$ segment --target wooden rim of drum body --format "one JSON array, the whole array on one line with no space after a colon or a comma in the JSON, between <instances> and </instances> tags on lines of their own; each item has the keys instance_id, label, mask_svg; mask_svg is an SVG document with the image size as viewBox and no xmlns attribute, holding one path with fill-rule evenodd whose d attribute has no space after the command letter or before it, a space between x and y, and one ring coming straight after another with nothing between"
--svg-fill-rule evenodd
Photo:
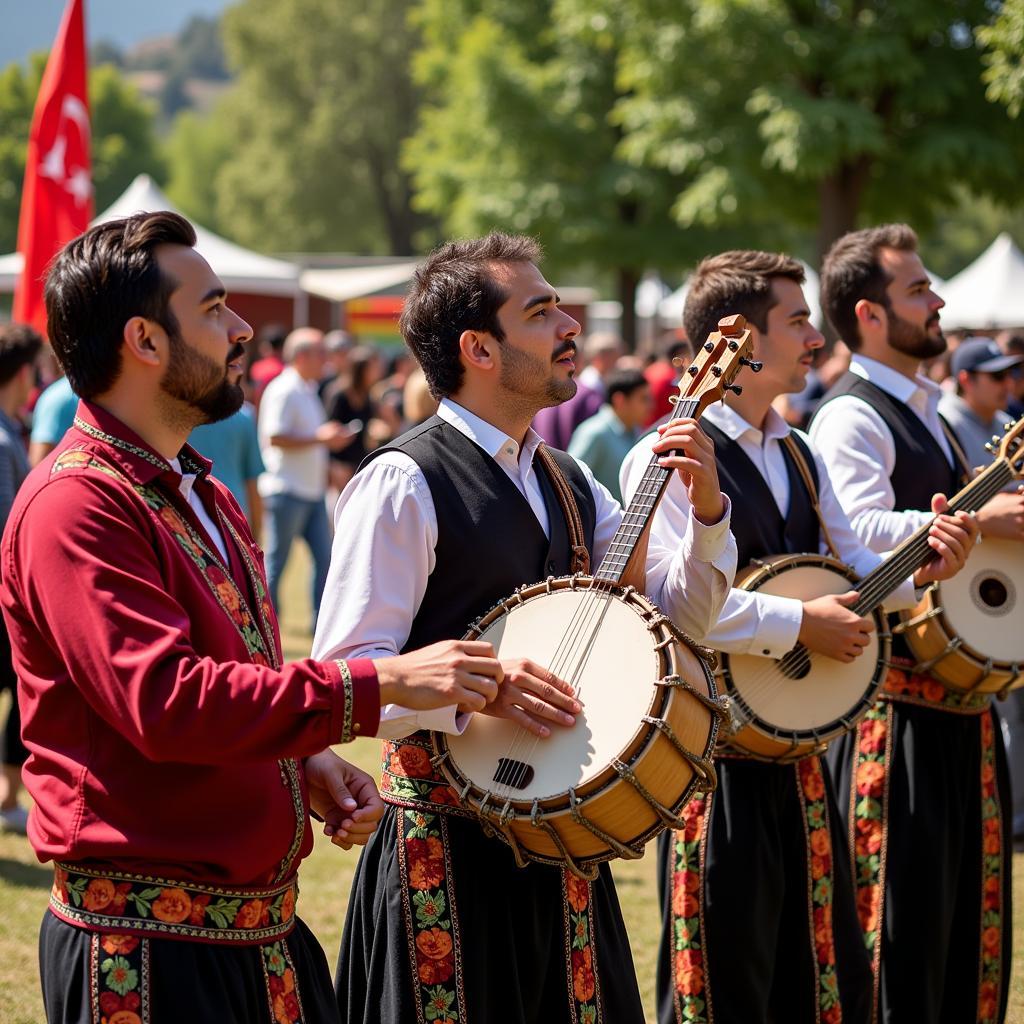
<instances>
[{"instance_id":1,"label":"wooden rim of drum body","mask_svg":"<svg viewBox=\"0 0 1024 1024\"><path fill-rule=\"evenodd\" d=\"M473 641L502 616L533 599L563 589L590 589L594 583L632 608L649 629L658 661L659 680L680 674L682 666L676 647L680 645L691 651L702 669L709 700L717 699L713 670L714 652L701 647L680 632L652 601L634 589L587 575L578 575L553 578L518 589L512 596L493 607L470 627L463 639ZM463 776L450 758L447 734L435 731L431 735L437 766L465 804L475 812L482 826L516 849L502 825L532 825L534 803L540 809L540 820L548 821L573 815L573 804L568 791L539 800L504 800L481 807L486 791ZM564 867L591 879L597 864L623 856L642 857L642 847L670 826L668 822L658 821L620 843L627 847L637 847L628 855L607 847L603 852L571 857L547 856L525 846L517 849L527 860ZM658 728L642 720L617 760L635 769L662 734ZM577 808L598 798L617 783L627 785L612 764L573 791ZM680 695L677 687L660 685L652 679L653 697L646 714L646 718L660 718ZM710 727L700 757L710 762L718 735L719 718L709 711ZM701 780L691 768L691 779L670 810L677 815L692 797Z\"/></svg>"},{"instance_id":2,"label":"wooden rim of drum body","mask_svg":"<svg viewBox=\"0 0 1024 1024\"><path fill-rule=\"evenodd\" d=\"M904 636L917 663L913 671L926 672L948 687L964 693L993 693L1001 697L1011 690L1024 686L1024 664L997 660L979 651L955 632L945 613L941 600L941 583L935 582L928 586L920 602L912 609L900 612L899 632Z\"/></svg>"},{"instance_id":3,"label":"wooden rim of drum body","mask_svg":"<svg viewBox=\"0 0 1024 1024\"><path fill-rule=\"evenodd\" d=\"M860 699L846 714L813 730L781 728L765 721L751 709L736 686L730 671L729 654L719 651L719 667L716 674L729 701L734 722L732 731L722 739L724 748L736 748L755 758L777 763L796 761L823 750L832 740L852 730L876 701L885 681L891 653L891 641L886 614L878 607L872 611L879 645L876 667L871 682ZM830 556L810 553L798 553L753 560L747 568L738 572L734 587L755 593L767 582L786 570L802 567L829 568L856 586L860 579L852 567Z\"/></svg>"}]
</instances>

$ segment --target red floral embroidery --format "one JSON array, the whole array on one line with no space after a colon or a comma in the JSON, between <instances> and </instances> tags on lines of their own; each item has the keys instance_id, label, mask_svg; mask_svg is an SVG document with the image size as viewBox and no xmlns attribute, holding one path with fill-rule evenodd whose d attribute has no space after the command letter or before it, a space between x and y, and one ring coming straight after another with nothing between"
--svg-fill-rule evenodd
<instances>
[{"instance_id":1,"label":"red floral embroidery","mask_svg":"<svg viewBox=\"0 0 1024 1024\"><path fill-rule=\"evenodd\" d=\"M819 1018L823 1021L841 1022L842 1014L839 994L833 930L833 905L834 893L833 854L824 779L820 759L813 755L797 762L798 791L801 799L810 868L809 904L811 936L816 965L816 995Z\"/></svg>"},{"instance_id":2,"label":"red floral embroidery","mask_svg":"<svg viewBox=\"0 0 1024 1024\"><path fill-rule=\"evenodd\" d=\"M563 897L567 947L569 951L568 964L568 984L570 995L571 1021L575 1024L594 1024L599 1018L600 1001L593 927L592 898L592 883L574 875L567 869L563 869Z\"/></svg>"},{"instance_id":3,"label":"red floral embroidery","mask_svg":"<svg viewBox=\"0 0 1024 1024\"><path fill-rule=\"evenodd\" d=\"M1004 856L1002 837L1002 822L995 768L994 730L991 715L984 714L979 717L981 737L981 770L980 774L981 794L982 894L980 961L980 978L977 1017L978 1024L996 1024L999 1014L1002 962L1003 916L1002 899Z\"/></svg>"},{"instance_id":4,"label":"red floral embroidery","mask_svg":"<svg viewBox=\"0 0 1024 1024\"><path fill-rule=\"evenodd\" d=\"M710 993L707 989L703 943L701 883L703 838L712 798L702 794L694 797L682 809L683 827L671 833L672 878L671 891L674 948L672 961L676 1018L697 1024L706 1024L711 1019Z\"/></svg>"}]
</instances>

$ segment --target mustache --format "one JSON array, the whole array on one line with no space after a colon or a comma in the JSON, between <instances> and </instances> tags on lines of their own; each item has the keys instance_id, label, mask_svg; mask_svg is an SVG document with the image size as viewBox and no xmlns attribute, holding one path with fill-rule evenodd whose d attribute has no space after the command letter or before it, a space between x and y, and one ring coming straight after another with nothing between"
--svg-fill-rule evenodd
<instances>
[{"instance_id":1,"label":"mustache","mask_svg":"<svg viewBox=\"0 0 1024 1024\"><path fill-rule=\"evenodd\" d=\"M563 358L567 355L575 356L577 352L577 345L573 342L570 343L557 351L556 352L553 357L553 362Z\"/></svg>"},{"instance_id":2,"label":"mustache","mask_svg":"<svg viewBox=\"0 0 1024 1024\"><path fill-rule=\"evenodd\" d=\"M244 355L245 351L244 345L236 344L229 353L226 362L230 363L234 361L238 358Z\"/></svg>"}]
</instances>

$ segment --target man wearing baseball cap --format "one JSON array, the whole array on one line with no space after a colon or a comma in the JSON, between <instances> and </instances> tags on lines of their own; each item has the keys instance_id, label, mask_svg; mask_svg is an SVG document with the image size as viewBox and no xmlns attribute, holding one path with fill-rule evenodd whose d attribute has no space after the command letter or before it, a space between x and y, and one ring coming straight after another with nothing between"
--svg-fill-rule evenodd
<instances>
[{"instance_id":1,"label":"man wearing baseball cap","mask_svg":"<svg viewBox=\"0 0 1024 1024\"><path fill-rule=\"evenodd\" d=\"M986 466L992 458L984 447L995 435L1002 435L1011 418L1006 411L1012 392L1014 379L1021 371L1024 356L1004 354L995 340L984 337L969 337L958 346L951 356L951 373L957 392L944 394L938 410L954 430L972 466Z\"/></svg>"}]
</instances>

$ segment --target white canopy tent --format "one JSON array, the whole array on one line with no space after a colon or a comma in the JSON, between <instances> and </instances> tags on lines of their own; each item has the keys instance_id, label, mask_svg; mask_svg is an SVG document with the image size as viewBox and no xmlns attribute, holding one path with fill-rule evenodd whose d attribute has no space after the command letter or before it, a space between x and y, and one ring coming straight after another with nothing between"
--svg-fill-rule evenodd
<instances>
[{"instance_id":1,"label":"white canopy tent","mask_svg":"<svg viewBox=\"0 0 1024 1024\"><path fill-rule=\"evenodd\" d=\"M196 224L197 240L196 249L210 264L230 292L299 297L302 292L298 265L250 251ZM111 206L96 217L93 223L100 223L135 213L168 210L180 212L148 175L140 174ZM23 263L20 254L14 253L0 257L0 290L13 291Z\"/></svg>"},{"instance_id":2,"label":"white canopy tent","mask_svg":"<svg viewBox=\"0 0 1024 1024\"><path fill-rule=\"evenodd\" d=\"M976 260L946 282L939 292L946 304L940 315L944 327L948 329L999 329L1024 327L1024 255L1007 232L1002 232Z\"/></svg>"}]
</instances>

